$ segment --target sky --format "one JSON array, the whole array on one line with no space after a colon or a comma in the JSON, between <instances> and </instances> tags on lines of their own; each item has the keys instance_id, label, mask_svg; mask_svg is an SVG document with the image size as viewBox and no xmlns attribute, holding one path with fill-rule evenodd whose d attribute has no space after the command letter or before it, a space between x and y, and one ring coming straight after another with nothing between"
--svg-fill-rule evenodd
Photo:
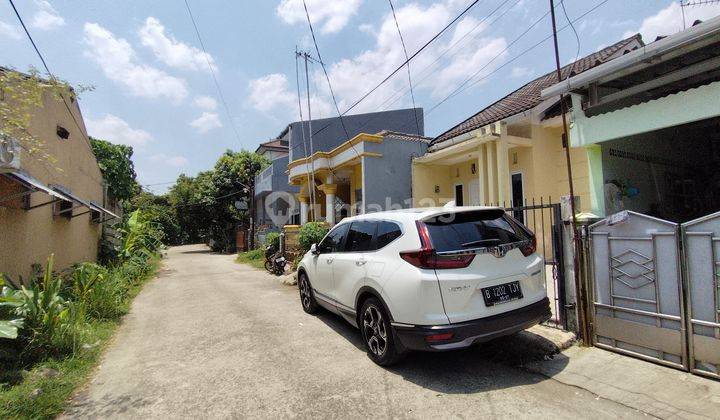
<instances>
[{"instance_id":1,"label":"sky","mask_svg":"<svg viewBox=\"0 0 720 420\"><path fill-rule=\"evenodd\" d=\"M75 85L93 86L94 90L82 93L80 105L90 136L132 146L139 182L157 193L165 191L181 172L190 175L211 168L224 150L255 150L259 143L275 138L288 123L299 120L296 64L299 64L303 113L306 118L304 61L296 62L295 47L317 57L301 0L188 0L207 53L203 52L184 0L15 0L16 5L54 75ZM531 80L555 69L551 39L536 45L551 34L548 0L480 0L468 13L410 62L414 96L410 94L407 70L403 69L350 112L355 113L412 107L412 102L425 109L426 135L434 137ZM405 61L403 47L387 0L306 0L320 50L340 111L345 110ZM683 12L677 0L565 0L566 12L578 34L576 38L561 7L556 0L561 62L565 64L639 32L646 43L683 29ZM472 0L392 0L407 51L412 55L470 4ZM42 66L7 1L0 2L0 64L20 70ZM319 118L338 116L320 64L309 63L312 117ZM685 25L720 15L720 3L684 8Z\"/></svg>"}]
</instances>

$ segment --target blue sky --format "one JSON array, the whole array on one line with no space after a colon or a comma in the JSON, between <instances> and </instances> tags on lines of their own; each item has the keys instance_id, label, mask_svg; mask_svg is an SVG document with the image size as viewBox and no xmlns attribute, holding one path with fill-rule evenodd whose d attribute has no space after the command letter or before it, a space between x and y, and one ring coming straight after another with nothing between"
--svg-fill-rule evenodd
<instances>
[{"instance_id":1,"label":"blue sky","mask_svg":"<svg viewBox=\"0 0 720 420\"><path fill-rule=\"evenodd\" d=\"M90 135L134 146L137 172L142 185L173 181L181 172L191 175L211 167L224 149L255 149L259 143L275 137L290 122L298 119L294 50L296 45L315 54L300 0L271 0L253 1L189 0L209 56L203 55L183 0L85 0L16 0L17 6L54 74L75 84L93 85L96 90L83 94L80 103ZM468 15L413 61L411 67L417 105L426 108L426 135L436 135L530 80L553 69L552 43L546 42L516 59L520 53L551 33L545 0L481 0ZM342 111L403 61L404 56L387 0L308 0L308 9ZM632 33L641 32L646 42L682 28L682 12L676 0L611 0L575 23L580 39L580 55L591 53ZM471 2L467 0L417 1L393 0L410 55ZM7 2L0 2L0 64L23 70L41 66ZM411 106L404 70L352 112L374 111ZM336 116L321 69L314 64L310 67L313 117ZM560 33L562 64L572 61L578 51L575 37L569 28ZM686 23L720 15L720 4L685 8ZM569 18L574 19L603 0L565 0ZM214 70L229 108L229 117L213 83L210 65ZM431 112L427 111L460 86L466 87ZM525 29L539 20L525 36L512 43ZM155 185L152 189L162 193L168 185ZM560 27L567 21L558 7Z\"/></svg>"}]
</instances>

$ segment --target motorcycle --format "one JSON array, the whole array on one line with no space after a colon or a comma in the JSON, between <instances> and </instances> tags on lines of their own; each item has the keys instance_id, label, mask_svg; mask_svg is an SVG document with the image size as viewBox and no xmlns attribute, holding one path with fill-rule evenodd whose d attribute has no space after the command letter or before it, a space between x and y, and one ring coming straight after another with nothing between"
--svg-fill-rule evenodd
<instances>
[{"instance_id":1,"label":"motorcycle","mask_svg":"<svg viewBox=\"0 0 720 420\"><path fill-rule=\"evenodd\" d=\"M265 254L266 259L265 264L265 269L270 273L279 276L284 274L285 269L287 262L286 258L276 248L271 245L266 247Z\"/></svg>"}]
</instances>

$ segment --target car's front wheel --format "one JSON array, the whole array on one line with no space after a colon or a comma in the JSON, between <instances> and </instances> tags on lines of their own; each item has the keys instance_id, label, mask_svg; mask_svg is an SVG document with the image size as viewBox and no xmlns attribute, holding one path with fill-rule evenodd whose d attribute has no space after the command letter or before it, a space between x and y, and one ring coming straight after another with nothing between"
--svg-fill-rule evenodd
<instances>
[{"instance_id":1,"label":"car's front wheel","mask_svg":"<svg viewBox=\"0 0 720 420\"><path fill-rule=\"evenodd\" d=\"M361 311L360 326L366 349L371 360L382 366L389 366L399 361L403 355L399 350L394 337L390 324L390 319L381 302L375 298L369 298L362 304Z\"/></svg>"},{"instance_id":2,"label":"car's front wheel","mask_svg":"<svg viewBox=\"0 0 720 420\"><path fill-rule=\"evenodd\" d=\"M300 295L301 303L304 311L309 314L313 314L317 313L318 309L318 305L316 301L310 284L307 276L304 272L300 272L298 278L298 287Z\"/></svg>"}]
</instances>

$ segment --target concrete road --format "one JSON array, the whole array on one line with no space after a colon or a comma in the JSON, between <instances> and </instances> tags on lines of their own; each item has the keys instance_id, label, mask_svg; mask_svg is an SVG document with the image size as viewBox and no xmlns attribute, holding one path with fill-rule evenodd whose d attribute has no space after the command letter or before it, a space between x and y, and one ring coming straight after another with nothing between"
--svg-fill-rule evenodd
<instances>
[{"instance_id":1,"label":"concrete road","mask_svg":"<svg viewBox=\"0 0 720 420\"><path fill-rule=\"evenodd\" d=\"M358 331L330 313L311 317L302 311L295 287L284 286L268 274L234 262L232 256L211 254L202 245L171 248L162 272L139 294L91 382L75 399L66 417L111 418L293 418L392 418L528 418L613 418L644 417L642 413L541 375L528 372L516 364L544 357L535 347L524 348L509 340L500 340L479 348L442 354L414 353L400 365L387 370L373 364L365 355Z\"/></svg>"}]
</instances>

